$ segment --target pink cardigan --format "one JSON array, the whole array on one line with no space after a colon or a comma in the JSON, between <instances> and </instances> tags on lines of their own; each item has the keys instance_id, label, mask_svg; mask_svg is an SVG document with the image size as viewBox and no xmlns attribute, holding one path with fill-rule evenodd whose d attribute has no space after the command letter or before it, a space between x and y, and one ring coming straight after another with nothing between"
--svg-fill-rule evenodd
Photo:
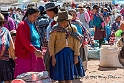
<instances>
[{"instance_id":1,"label":"pink cardigan","mask_svg":"<svg viewBox=\"0 0 124 83\"><path fill-rule=\"evenodd\" d=\"M85 19L87 23L90 21L90 17L87 11L84 11L84 13ZM77 17L80 18L80 14L81 13L77 12Z\"/></svg>"}]
</instances>

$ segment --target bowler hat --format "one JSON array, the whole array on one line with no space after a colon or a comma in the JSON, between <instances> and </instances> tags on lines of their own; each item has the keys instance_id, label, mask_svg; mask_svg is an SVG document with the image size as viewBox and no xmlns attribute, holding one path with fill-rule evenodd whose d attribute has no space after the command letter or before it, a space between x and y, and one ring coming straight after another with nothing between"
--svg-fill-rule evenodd
<instances>
[{"instance_id":1,"label":"bowler hat","mask_svg":"<svg viewBox=\"0 0 124 83\"><path fill-rule=\"evenodd\" d=\"M58 16L54 17L54 20L59 22L67 20L68 21L72 19L72 16L68 14L69 13L65 10L66 11L60 11L58 12Z\"/></svg>"},{"instance_id":2,"label":"bowler hat","mask_svg":"<svg viewBox=\"0 0 124 83\"><path fill-rule=\"evenodd\" d=\"M55 4L51 2L46 4L45 5L45 11L52 9L59 7L55 5Z\"/></svg>"},{"instance_id":3,"label":"bowler hat","mask_svg":"<svg viewBox=\"0 0 124 83\"><path fill-rule=\"evenodd\" d=\"M8 14L9 12L9 8L7 7L1 7L1 13L4 14Z\"/></svg>"},{"instance_id":4,"label":"bowler hat","mask_svg":"<svg viewBox=\"0 0 124 83\"><path fill-rule=\"evenodd\" d=\"M0 13L0 22L6 22L8 21L4 20L4 16Z\"/></svg>"}]
</instances>

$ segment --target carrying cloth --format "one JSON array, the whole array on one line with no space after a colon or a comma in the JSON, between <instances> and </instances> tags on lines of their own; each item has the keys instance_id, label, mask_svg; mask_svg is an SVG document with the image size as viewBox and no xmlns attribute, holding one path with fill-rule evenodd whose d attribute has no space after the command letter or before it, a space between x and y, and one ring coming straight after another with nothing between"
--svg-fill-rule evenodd
<instances>
[{"instance_id":1,"label":"carrying cloth","mask_svg":"<svg viewBox=\"0 0 124 83\"><path fill-rule=\"evenodd\" d=\"M45 79L49 79L49 81L51 81L51 80L48 75L48 72L47 71L43 71L41 72L30 72L24 73L20 75L19 75L15 78L20 79L21 79L25 81L27 83L28 82L32 82L41 80ZM49 83L50 83L50 82L46 82Z\"/></svg>"},{"instance_id":2,"label":"carrying cloth","mask_svg":"<svg viewBox=\"0 0 124 83\"><path fill-rule=\"evenodd\" d=\"M82 36L77 32L73 32L73 29L72 32L63 28L59 27L58 23L55 27L54 26L51 32L51 33L56 31L57 32L65 32L66 33L66 37L71 36L72 36L78 40L81 41L82 40Z\"/></svg>"}]
</instances>

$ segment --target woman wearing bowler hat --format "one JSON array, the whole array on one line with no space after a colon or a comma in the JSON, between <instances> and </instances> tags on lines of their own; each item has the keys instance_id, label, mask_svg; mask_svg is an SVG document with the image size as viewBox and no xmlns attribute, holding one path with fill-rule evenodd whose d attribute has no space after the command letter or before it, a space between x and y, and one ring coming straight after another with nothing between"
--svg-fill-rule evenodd
<instances>
[{"instance_id":1,"label":"woman wearing bowler hat","mask_svg":"<svg viewBox=\"0 0 124 83\"><path fill-rule=\"evenodd\" d=\"M13 76L14 70L12 69L10 57L12 57L14 59L15 56L14 51L14 46L11 36L9 32L9 30L2 26L4 26L4 23L8 22L4 20L4 17L1 13L0 15L0 82L3 82L4 80L4 83L11 83L11 80L13 80Z\"/></svg>"},{"instance_id":2,"label":"woman wearing bowler hat","mask_svg":"<svg viewBox=\"0 0 124 83\"><path fill-rule=\"evenodd\" d=\"M48 26L46 30L46 40L48 43L49 39L49 35L52 29L52 27L56 24L56 20L55 22L54 17L57 15L58 11L58 5L57 7L54 3L50 2L50 3L45 4L45 11L48 16L50 19L49 25ZM49 50L47 49L44 59L45 64L46 66L46 70L49 71L51 70L49 70L50 68L49 69L50 65L49 66L50 63Z\"/></svg>"},{"instance_id":3,"label":"woman wearing bowler hat","mask_svg":"<svg viewBox=\"0 0 124 83\"><path fill-rule=\"evenodd\" d=\"M54 19L55 15L56 16L58 12L58 6L57 6L53 3L47 3L46 5L45 3L45 7L46 11L45 9L47 15L48 15L51 20L48 27L47 28L47 38L46 36L48 42L49 40L49 34L52 28L56 23Z\"/></svg>"},{"instance_id":4,"label":"woman wearing bowler hat","mask_svg":"<svg viewBox=\"0 0 124 83\"><path fill-rule=\"evenodd\" d=\"M74 77L80 74L81 76L85 76L84 75L83 67L82 66L79 66L80 71L78 71L76 65L74 64L77 64L80 60L78 56L81 54L79 53L80 47L80 40L81 38L79 34L78 34L75 26L70 24L70 20L73 18L67 14L69 13L65 10L58 12L58 16L57 16L53 19L59 23L57 24L53 27L51 32L50 34L50 38L48 44L50 54L51 58L50 67L50 77L54 80L58 80L59 82L60 83L69 83L73 82L70 80L74 80ZM80 63L78 64L80 65Z\"/></svg>"}]
</instances>

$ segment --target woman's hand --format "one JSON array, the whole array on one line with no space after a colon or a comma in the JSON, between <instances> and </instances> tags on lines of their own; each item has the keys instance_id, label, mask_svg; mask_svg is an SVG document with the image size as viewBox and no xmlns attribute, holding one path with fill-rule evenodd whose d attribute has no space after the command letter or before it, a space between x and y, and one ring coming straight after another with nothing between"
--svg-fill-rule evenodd
<instances>
[{"instance_id":1,"label":"woman's hand","mask_svg":"<svg viewBox=\"0 0 124 83\"><path fill-rule=\"evenodd\" d=\"M56 59L54 55L52 57L52 64L55 68L56 60Z\"/></svg>"},{"instance_id":2,"label":"woman's hand","mask_svg":"<svg viewBox=\"0 0 124 83\"><path fill-rule=\"evenodd\" d=\"M37 50L35 51L34 52L37 57L42 57L43 58L41 50Z\"/></svg>"},{"instance_id":3,"label":"woman's hand","mask_svg":"<svg viewBox=\"0 0 124 83\"><path fill-rule=\"evenodd\" d=\"M74 64L77 64L78 62L78 56L76 54L74 57Z\"/></svg>"}]
</instances>

